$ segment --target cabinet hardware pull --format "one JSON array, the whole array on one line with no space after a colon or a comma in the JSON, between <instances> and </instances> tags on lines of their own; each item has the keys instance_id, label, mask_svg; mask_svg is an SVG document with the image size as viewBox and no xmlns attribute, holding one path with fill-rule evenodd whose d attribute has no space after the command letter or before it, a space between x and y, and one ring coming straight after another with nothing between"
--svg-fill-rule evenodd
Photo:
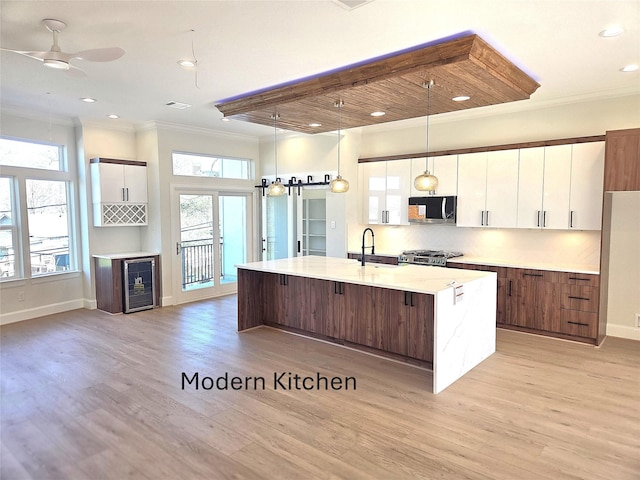
<instances>
[{"instance_id":1,"label":"cabinet hardware pull","mask_svg":"<svg viewBox=\"0 0 640 480\"><path fill-rule=\"evenodd\" d=\"M484 211L481 211L481 226L484 226Z\"/></svg>"},{"instance_id":2,"label":"cabinet hardware pull","mask_svg":"<svg viewBox=\"0 0 640 480\"><path fill-rule=\"evenodd\" d=\"M122 201L125 201L125 188L123 188L125 187L121 188L121 193Z\"/></svg>"},{"instance_id":3,"label":"cabinet hardware pull","mask_svg":"<svg viewBox=\"0 0 640 480\"><path fill-rule=\"evenodd\" d=\"M589 324L585 323L570 321L566 322L573 325L584 326L589 326Z\"/></svg>"},{"instance_id":4,"label":"cabinet hardware pull","mask_svg":"<svg viewBox=\"0 0 640 480\"><path fill-rule=\"evenodd\" d=\"M414 301L414 295L416 295L412 292L411 294L410 292L410 306L413 307L415 306Z\"/></svg>"},{"instance_id":5,"label":"cabinet hardware pull","mask_svg":"<svg viewBox=\"0 0 640 480\"><path fill-rule=\"evenodd\" d=\"M129 190L127 186L126 191L126 200L129 201Z\"/></svg>"},{"instance_id":6,"label":"cabinet hardware pull","mask_svg":"<svg viewBox=\"0 0 640 480\"><path fill-rule=\"evenodd\" d=\"M299 239L297 242L297 252L300 253L301 251L301 242Z\"/></svg>"},{"instance_id":7,"label":"cabinet hardware pull","mask_svg":"<svg viewBox=\"0 0 640 480\"><path fill-rule=\"evenodd\" d=\"M570 212L570 228L573 228L573 222L574 212L572 209Z\"/></svg>"},{"instance_id":8,"label":"cabinet hardware pull","mask_svg":"<svg viewBox=\"0 0 640 480\"><path fill-rule=\"evenodd\" d=\"M344 293L344 284L345 283L341 282L339 284L339 291L340 295L343 295Z\"/></svg>"},{"instance_id":9,"label":"cabinet hardware pull","mask_svg":"<svg viewBox=\"0 0 640 480\"><path fill-rule=\"evenodd\" d=\"M547 228L546 216L547 212L545 211L543 211L543 227Z\"/></svg>"},{"instance_id":10,"label":"cabinet hardware pull","mask_svg":"<svg viewBox=\"0 0 640 480\"><path fill-rule=\"evenodd\" d=\"M573 299L580 300L588 301L591 299L589 298L574 296L568 296L569 299Z\"/></svg>"},{"instance_id":11,"label":"cabinet hardware pull","mask_svg":"<svg viewBox=\"0 0 640 480\"><path fill-rule=\"evenodd\" d=\"M387 209L386 214L386 222L387 224L390 223L389 220L389 212Z\"/></svg>"},{"instance_id":12,"label":"cabinet hardware pull","mask_svg":"<svg viewBox=\"0 0 640 480\"><path fill-rule=\"evenodd\" d=\"M407 294L409 293L405 291L404 294L404 305L406 306L408 305Z\"/></svg>"},{"instance_id":13,"label":"cabinet hardware pull","mask_svg":"<svg viewBox=\"0 0 640 480\"><path fill-rule=\"evenodd\" d=\"M591 281L591 279L589 278L572 277L571 277L569 277L569 280L586 281Z\"/></svg>"},{"instance_id":14,"label":"cabinet hardware pull","mask_svg":"<svg viewBox=\"0 0 640 480\"><path fill-rule=\"evenodd\" d=\"M541 226L540 221L540 216L541 212L539 209L537 212L537 227L540 227Z\"/></svg>"},{"instance_id":15,"label":"cabinet hardware pull","mask_svg":"<svg viewBox=\"0 0 640 480\"><path fill-rule=\"evenodd\" d=\"M509 280L509 285L508 296L512 296L512 280Z\"/></svg>"},{"instance_id":16,"label":"cabinet hardware pull","mask_svg":"<svg viewBox=\"0 0 640 480\"><path fill-rule=\"evenodd\" d=\"M334 294L338 294L339 293L338 290L338 282L334 281Z\"/></svg>"},{"instance_id":17,"label":"cabinet hardware pull","mask_svg":"<svg viewBox=\"0 0 640 480\"><path fill-rule=\"evenodd\" d=\"M489 226L490 222L489 224L489 212L487 209L486 214L486 226Z\"/></svg>"},{"instance_id":18,"label":"cabinet hardware pull","mask_svg":"<svg viewBox=\"0 0 640 480\"><path fill-rule=\"evenodd\" d=\"M525 273L523 273L523 276L539 277L543 277L545 275L541 274Z\"/></svg>"}]
</instances>

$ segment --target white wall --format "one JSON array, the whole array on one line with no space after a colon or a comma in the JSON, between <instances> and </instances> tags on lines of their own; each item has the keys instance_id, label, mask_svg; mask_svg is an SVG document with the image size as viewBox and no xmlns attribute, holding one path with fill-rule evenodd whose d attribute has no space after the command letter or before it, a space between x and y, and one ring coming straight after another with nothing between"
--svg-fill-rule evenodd
<instances>
[{"instance_id":1,"label":"white wall","mask_svg":"<svg viewBox=\"0 0 640 480\"><path fill-rule=\"evenodd\" d=\"M607 317L607 334L640 340L640 329L636 328L635 316L640 313L640 192L612 192L609 264L609 275Z\"/></svg>"},{"instance_id":2,"label":"white wall","mask_svg":"<svg viewBox=\"0 0 640 480\"><path fill-rule=\"evenodd\" d=\"M69 273L32 279L4 281L0 283L0 324L8 323L82 307L84 305L82 276L78 273ZM74 126L70 120L57 118L44 118L16 111L3 110L0 117L0 131L3 136L67 145L67 159L70 172L75 175L77 163L76 138ZM76 246L79 264L83 253L81 243ZM19 300L19 292L23 292L24 300ZM79 216L76 211L75 222L79 223ZM76 201L79 189L76 188Z\"/></svg>"}]
</instances>

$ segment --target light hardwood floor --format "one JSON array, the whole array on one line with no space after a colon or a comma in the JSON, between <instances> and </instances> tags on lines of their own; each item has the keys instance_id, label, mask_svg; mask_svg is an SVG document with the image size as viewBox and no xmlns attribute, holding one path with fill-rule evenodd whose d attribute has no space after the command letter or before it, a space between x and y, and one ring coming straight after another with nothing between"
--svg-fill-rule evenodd
<instances>
[{"instance_id":1,"label":"light hardwood floor","mask_svg":"<svg viewBox=\"0 0 640 480\"><path fill-rule=\"evenodd\" d=\"M1 479L9 479L266 479L600 479L640 479L640 342L608 338L600 348L498 329L498 352L439 395L431 395L428 371L264 327L236 334L236 297L230 297L115 317L98 311L79 310L1 327ZM274 371L357 377L356 391L275 391L269 383ZM232 391L181 389L181 374L265 376L267 389Z\"/></svg>"}]
</instances>

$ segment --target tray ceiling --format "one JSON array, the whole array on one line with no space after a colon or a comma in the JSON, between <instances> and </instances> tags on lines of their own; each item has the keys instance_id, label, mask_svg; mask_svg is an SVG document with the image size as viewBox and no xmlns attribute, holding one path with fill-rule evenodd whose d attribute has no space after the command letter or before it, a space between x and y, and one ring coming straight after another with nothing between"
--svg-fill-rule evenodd
<instances>
[{"instance_id":1,"label":"tray ceiling","mask_svg":"<svg viewBox=\"0 0 640 480\"><path fill-rule=\"evenodd\" d=\"M263 125L274 125L273 114L279 113L278 126L284 129L312 134L332 131L338 129L338 112L334 105L339 98L344 102L341 113L341 128L346 129L425 116L427 91L422 84L432 78L436 84L431 90L430 115L528 99L540 85L477 35L467 35L387 57L295 83L276 87L216 104L225 117ZM470 96L469 100L457 102L451 99L463 95ZM386 115L378 117L370 116L373 111L383 111ZM322 126L309 126L318 123Z\"/></svg>"}]
</instances>

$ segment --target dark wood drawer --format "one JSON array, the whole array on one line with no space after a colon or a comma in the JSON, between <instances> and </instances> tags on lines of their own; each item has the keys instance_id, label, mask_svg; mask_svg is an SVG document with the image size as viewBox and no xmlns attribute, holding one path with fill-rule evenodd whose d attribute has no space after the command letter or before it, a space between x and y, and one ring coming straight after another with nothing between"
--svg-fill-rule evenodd
<instances>
[{"instance_id":1,"label":"dark wood drawer","mask_svg":"<svg viewBox=\"0 0 640 480\"><path fill-rule=\"evenodd\" d=\"M584 311L597 313L599 304L599 289L595 287L575 285L565 285L562 285L561 309L563 309Z\"/></svg>"},{"instance_id":2,"label":"dark wood drawer","mask_svg":"<svg viewBox=\"0 0 640 480\"><path fill-rule=\"evenodd\" d=\"M562 309L560 313L560 318L559 333L597 339L598 329L598 313L592 312L585 312L577 310L570 310Z\"/></svg>"},{"instance_id":3,"label":"dark wood drawer","mask_svg":"<svg viewBox=\"0 0 640 480\"><path fill-rule=\"evenodd\" d=\"M583 274L567 272L559 272L559 282L562 283L572 285L578 285L594 287L598 287L600 283L600 276L592 274Z\"/></svg>"},{"instance_id":4,"label":"dark wood drawer","mask_svg":"<svg viewBox=\"0 0 640 480\"><path fill-rule=\"evenodd\" d=\"M507 268L507 278L516 280L540 281L544 282L557 283L559 272L544 270L525 269L515 268Z\"/></svg>"}]
</instances>

